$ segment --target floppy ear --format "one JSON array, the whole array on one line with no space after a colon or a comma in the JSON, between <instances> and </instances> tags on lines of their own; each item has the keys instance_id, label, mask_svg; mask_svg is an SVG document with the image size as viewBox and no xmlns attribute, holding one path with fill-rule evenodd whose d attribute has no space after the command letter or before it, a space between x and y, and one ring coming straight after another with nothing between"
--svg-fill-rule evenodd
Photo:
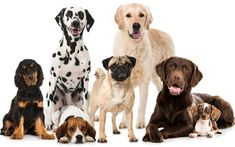
<instances>
[{"instance_id":1,"label":"floppy ear","mask_svg":"<svg viewBox=\"0 0 235 147\"><path fill-rule=\"evenodd\" d=\"M220 117L221 113L219 109L218 109L214 106L212 104L211 108L212 106L211 116L211 120L212 122L216 122Z\"/></svg>"},{"instance_id":2,"label":"floppy ear","mask_svg":"<svg viewBox=\"0 0 235 147\"><path fill-rule=\"evenodd\" d=\"M67 127L67 122L66 120L63 124L56 129L56 136L59 143L60 138L64 137L65 135L66 137Z\"/></svg>"},{"instance_id":3,"label":"floppy ear","mask_svg":"<svg viewBox=\"0 0 235 147\"><path fill-rule=\"evenodd\" d=\"M65 10L65 8L63 8L55 18L56 21L59 26L63 29L64 28L62 28L64 23L63 22L63 17Z\"/></svg>"},{"instance_id":4,"label":"floppy ear","mask_svg":"<svg viewBox=\"0 0 235 147\"><path fill-rule=\"evenodd\" d=\"M16 87L20 88L24 88L26 86L24 81L23 76L21 73L21 68L22 64L20 63L17 68L16 70L14 79Z\"/></svg>"},{"instance_id":5,"label":"floppy ear","mask_svg":"<svg viewBox=\"0 0 235 147\"><path fill-rule=\"evenodd\" d=\"M103 60L102 63L103 63L103 67L107 70L108 70L108 67L109 61L114 57L112 56L108 58Z\"/></svg>"},{"instance_id":6,"label":"floppy ear","mask_svg":"<svg viewBox=\"0 0 235 147\"><path fill-rule=\"evenodd\" d=\"M87 134L85 135L88 135L94 139L95 141L96 139L95 140L96 132L94 128L86 121L85 120L87 131L86 132Z\"/></svg>"},{"instance_id":7,"label":"floppy ear","mask_svg":"<svg viewBox=\"0 0 235 147\"><path fill-rule=\"evenodd\" d=\"M119 7L116 12L115 17L115 21L118 25L120 30L122 30L124 26L123 17L122 15L123 11L123 5L119 6Z\"/></svg>"},{"instance_id":8,"label":"floppy ear","mask_svg":"<svg viewBox=\"0 0 235 147\"><path fill-rule=\"evenodd\" d=\"M166 78L165 64L169 61L170 58L169 58L165 60L158 64L157 63L156 70L157 74L161 79L163 82Z\"/></svg>"},{"instance_id":9,"label":"floppy ear","mask_svg":"<svg viewBox=\"0 0 235 147\"><path fill-rule=\"evenodd\" d=\"M198 105L194 105L193 107L192 105L191 111L192 117L194 121L197 121L199 118L198 109Z\"/></svg>"},{"instance_id":10,"label":"floppy ear","mask_svg":"<svg viewBox=\"0 0 235 147\"><path fill-rule=\"evenodd\" d=\"M41 66L37 63L35 61L37 68L37 75L38 73L37 80L38 78L37 86L41 86L44 78L43 73Z\"/></svg>"},{"instance_id":11,"label":"floppy ear","mask_svg":"<svg viewBox=\"0 0 235 147\"><path fill-rule=\"evenodd\" d=\"M199 69L198 68L196 64L192 63L193 65L193 73L191 79L191 86L194 87L199 83L203 76Z\"/></svg>"},{"instance_id":12,"label":"floppy ear","mask_svg":"<svg viewBox=\"0 0 235 147\"><path fill-rule=\"evenodd\" d=\"M131 61L132 67L134 67L136 63L136 58L129 56L126 57Z\"/></svg>"},{"instance_id":13,"label":"floppy ear","mask_svg":"<svg viewBox=\"0 0 235 147\"><path fill-rule=\"evenodd\" d=\"M146 16L145 22L145 26L147 29L148 31L150 27L148 26L152 23L153 19L150 9L148 8L150 7L145 6Z\"/></svg>"},{"instance_id":14,"label":"floppy ear","mask_svg":"<svg viewBox=\"0 0 235 147\"><path fill-rule=\"evenodd\" d=\"M89 32L90 28L93 26L94 22L94 21L93 17L92 17L87 9L85 9L86 17L87 21L86 26L87 31Z\"/></svg>"}]
</instances>

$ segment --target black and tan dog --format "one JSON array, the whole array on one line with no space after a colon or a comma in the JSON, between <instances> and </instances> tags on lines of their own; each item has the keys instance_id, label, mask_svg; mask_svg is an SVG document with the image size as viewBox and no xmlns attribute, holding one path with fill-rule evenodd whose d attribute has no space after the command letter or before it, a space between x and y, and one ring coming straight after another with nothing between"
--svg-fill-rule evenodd
<instances>
[{"instance_id":1,"label":"black and tan dog","mask_svg":"<svg viewBox=\"0 0 235 147\"><path fill-rule=\"evenodd\" d=\"M10 109L8 113L4 116L3 121L3 127L1 130L1 134L7 136L11 136L12 139L23 139L24 134L30 134L37 135L43 139L55 139L54 135L49 134L45 131L44 126L43 102L43 97L41 91L39 87L42 85L43 77L43 73L40 65L33 60L29 59L24 59L26 60L21 61L16 71L15 78L15 84L18 89L17 93L13 100L12 100Z\"/></svg>"}]
</instances>

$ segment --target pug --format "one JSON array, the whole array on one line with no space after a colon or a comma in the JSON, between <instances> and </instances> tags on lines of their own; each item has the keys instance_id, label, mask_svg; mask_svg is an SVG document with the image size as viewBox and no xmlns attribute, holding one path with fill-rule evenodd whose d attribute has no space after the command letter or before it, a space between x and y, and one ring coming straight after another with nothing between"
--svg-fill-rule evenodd
<instances>
[{"instance_id":1,"label":"pug","mask_svg":"<svg viewBox=\"0 0 235 147\"><path fill-rule=\"evenodd\" d=\"M102 69L97 69L95 74L96 76L96 80L93 85L91 93L90 102L90 116L91 124L94 128L94 119L96 110L99 108L99 136L98 143L106 143L107 141L105 133L105 127L106 113L111 111L112 115L112 124L113 134L120 134L120 132L117 128L116 123L116 117L118 113L124 111L126 116L126 119L128 123L128 134L130 142L137 142L138 140L134 135L132 123L133 117L132 107L133 107L135 97L134 90L132 85L130 76L133 68L135 66L136 60L134 57L126 56L119 56L113 57L113 56L102 61L104 67L107 71L107 76Z\"/></svg>"}]
</instances>

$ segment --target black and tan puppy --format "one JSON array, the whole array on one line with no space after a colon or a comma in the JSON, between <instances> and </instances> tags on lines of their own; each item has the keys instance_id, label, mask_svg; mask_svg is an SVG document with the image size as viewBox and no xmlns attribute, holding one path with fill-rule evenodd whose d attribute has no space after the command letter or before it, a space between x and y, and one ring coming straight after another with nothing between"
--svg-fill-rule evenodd
<instances>
[{"instance_id":1,"label":"black and tan puppy","mask_svg":"<svg viewBox=\"0 0 235 147\"><path fill-rule=\"evenodd\" d=\"M125 56L120 56L116 57L111 57L103 60L103 65L107 72L107 76L102 69L97 69L96 74L97 79L95 82L91 93L90 106L90 115L91 125L94 126L94 118L96 110L99 108L99 122L100 126L98 143L103 143L107 142L105 132L105 127L106 113L111 111L112 115L112 125L114 134L120 134L116 126L116 117L118 113L124 111L125 113L128 126L129 141L134 142L138 141L134 134L132 124L133 114L132 109L134 102L134 90L130 79L131 72L137 60L133 57Z\"/></svg>"},{"instance_id":2,"label":"black and tan puppy","mask_svg":"<svg viewBox=\"0 0 235 147\"><path fill-rule=\"evenodd\" d=\"M15 84L18 89L17 93L13 100L12 100L10 109L8 113L4 116L3 121L3 127L1 130L1 134L7 136L11 136L12 139L23 139L24 134L30 134L37 135L43 139L55 139L54 135L49 134L45 131L44 126L43 102L43 97L41 91L39 87L42 85L43 77L43 73L40 65L33 60L29 59L24 59L26 60L21 61L16 71L15 78Z\"/></svg>"},{"instance_id":3,"label":"black and tan puppy","mask_svg":"<svg viewBox=\"0 0 235 147\"><path fill-rule=\"evenodd\" d=\"M192 94L191 89L197 85L202 78L202 74L196 65L191 61L187 59L178 57L172 57L165 60L156 66L157 73L161 79L163 83L163 87L158 96L156 105L154 111L146 128L146 133L144 137L143 136L143 141L158 142L162 142L168 138L186 136L193 131L193 120L191 112L191 107L199 103L205 102L213 105L221 111L221 115L217 122L219 128L231 127L234 123L234 117L232 108L230 104L221 98L217 96L212 96L204 94ZM163 129L161 130L158 129L163 127Z\"/></svg>"}]
</instances>

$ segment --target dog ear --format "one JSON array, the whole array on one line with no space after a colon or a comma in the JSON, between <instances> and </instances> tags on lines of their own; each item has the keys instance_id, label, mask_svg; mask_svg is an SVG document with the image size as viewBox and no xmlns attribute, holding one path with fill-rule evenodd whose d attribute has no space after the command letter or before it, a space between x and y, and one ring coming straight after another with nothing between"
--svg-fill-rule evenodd
<instances>
[{"instance_id":1,"label":"dog ear","mask_svg":"<svg viewBox=\"0 0 235 147\"><path fill-rule=\"evenodd\" d=\"M24 65L22 65L22 62L24 61L21 61L18 66L16 70L14 79L16 87L20 88L24 88L26 86L24 81L23 76L21 72L21 67L22 69Z\"/></svg>"},{"instance_id":2,"label":"dog ear","mask_svg":"<svg viewBox=\"0 0 235 147\"><path fill-rule=\"evenodd\" d=\"M216 122L220 117L221 113L220 110L215 107L216 106L211 105L211 110L212 108L211 115L211 120L212 122Z\"/></svg>"},{"instance_id":3,"label":"dog ear","mask_svg":"<svg viewBox=\"0 0 235 147\"><path fill-rule=\"evenodd\" d=\"M126 57L131 61L132 68L133 67L134 67L136 63L136 58L129 56Z\"/></svg>"},{"instance_id":4,"label":"dog ear","mask_svg":"<svg viewBox=\"0 0 235 147\"><path fill-rule=\"evenodd\" d=\"M199 105L195 105L191 107L191 112L193 120L196 121L199 119L198 106Z\"/></svg>"},{"instance_id":5,"label":"dog ear","mask_svg":"<svg viewBox=\"0 0 235 147\"><path fill-rule=\"evenodd\" d=\"M74 115L71 115L69 116L64 120L67 121L71 118L74 118Z\"/></svg>"},{"instance_id":6,"label":"dog ear","mask_svg":"<svg viewBox=\"0 0 235 147\"><path fill-rule=\"evenodd\" d=\"M89 32L90 28L93 26L94 22L94 21L93 17L92 17L87 9L85 9L86 17L87 21L86 26L87 31Z\"/></svg>"},{"instance_id":7,"label":"dog ear","mask_svg":"<svg viewBox=\"0 0 235 147\"><path fill-rule=\"evenodd\" d=\"M103 60L102 63L103 63L103 67L107 70L108 70L108 67L109 61L114 57L112 56L108 58Z\"/></svg>"},{"instance_id":8,"label":"dog ear","mask_svg":"<svg viewBox=\"0 0 235 147\"><path fill-rule=\"evenodd\" d=\"M193 73L191 79L191 86L194 87L199 83L203 76L199 69L198 68L196 64L192 63L193 69Z\"/></svg>"},{"instance_id":9,"label":"dog ear","mask_svg":"<svg viewBox=\"0 0 235 147\"><path fill-rule=\"evenodd\" d=\"M86 121L85 120L87 130L86 131L87 134L85 135L88 135L94 139L95 141L96 139L95 140L96 132L94 128Z\"/></svg>"},{"instance_id":10,"label":"dog ear","mask_svg":"<svg viewBox=\"0 0 235 147\"><path fill-rule=\"evenodd\" d=\"M169 58L165 60L158 64L157 63L156 70L157 74L161 79L163 82L166 78L166 70L165 72L166 68L165 70L165 64L172 58Z\"/></svg>"},{"instance_id":11,"label":"dog ear","mask_svg":"<svg viewBox=\"0 0 235 147\"><path fill-rule=\"evenodd\" d=\"M116 12L115 17L115 21L118 25L120 30L122 30L124 26L123 15L122 17L123 11L123 5L119 6L119 7Z\"/></svg>"},{"instance_id":12,"label":"dog ear","mask_svg":"<svg viewBox=\"0 0 235 147\"><path fill-rule=\"evenodd\" d=\"M145 6L146 16L145 22L145 26L147 29L148 30L151 28L149 27L153 20L153 18L150 10L149 7Z\"/></svg>"},{"instance_id":13,"label":"dog ear","mask_svg":"<svg viewBox=\"0 0 235 147\"><path fill-rule=\"evenodd\" d=\"M59 143L60 138L64 137L65 135L66 137L67 127L68 122L66 120L63 124L56 129L56 136Z\"/></svg>"},{"instance_id":14,"label":"dog ear","mask_svg":"<svg viewBox=\"0 0 235 147\"><path fill-rule=\"evenodd\" d=\"M37 75L38 73L37 80L38 78L37 85L38 87L41 86L44 78L42 69L40 65L36 62L35 63L37 67Z\"/></svg>"},{"instance_id":15,"label":"dog ear","mask_svg":"<svg viewBox=\"0 0 235 147\"><path fill-rule=\"evenodd\" d=\"M55 18L56 21L59 26L63 29L64 28L62 28L64 23L63 22L63 17L65 10L65 8L63 8Z\"/></svg>"}]
</instances>

